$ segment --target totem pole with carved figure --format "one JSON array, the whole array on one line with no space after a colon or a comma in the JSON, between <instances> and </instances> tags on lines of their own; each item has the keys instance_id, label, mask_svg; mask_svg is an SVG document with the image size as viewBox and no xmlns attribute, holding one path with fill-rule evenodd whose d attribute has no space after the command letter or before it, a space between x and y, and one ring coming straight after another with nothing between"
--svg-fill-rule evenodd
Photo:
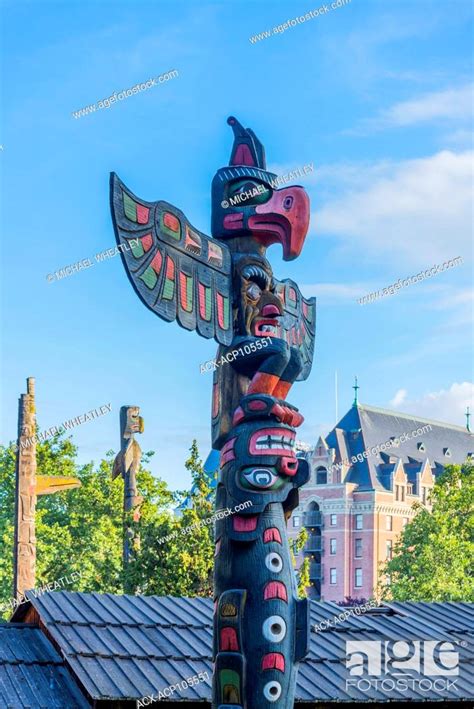
<instances>
[{"instance_id":1,"label":"totem pole with carved figure","mask_svg":"<svg viewBox=\"0 0 474 709\"><path fill-rule=\"evenodd\" d=\"M13 556L13 598L22 599L26 591L34 589L36 584L36 531L35 520L37 497L80 487L81 483L77 478L53 475L38 475L36 456L36 425L35 380L32 376L27 381L27 393L20 396L18 418L18 437L15 475L16 479L15 496L15 534Z\"/></svg>"},{"instance_id":2,"label":"totem pole with carved figure","mask_svg":"<svg viewBox=\"0 0 474 709\"><path fill-rule=\"evenodd\" d=\"M134 553L140 546L140 538L138 532L134 530L133 524L140 521L140 508L143 498L138 494L137 481L136 477L140 466L142 452L139 444L134 438L135 433L144 433L144 421L140 415L140 408L136 406L122 406L120 410L120 442L121 448L114 461L112 473L112 480L120 475L124 481L124 507L123 560L124 569L128 566L133 557ZM132 593L134 589L130 587L125 591Z\"/></svg>"},{"instance_id":3,"label":"totem pole with carved figure","mask_svg":"<svg viewBox=\"0 0 474 709\"><path fill-rule=\"evenodd\" d=\"M111 203L117 243L131 246L121 254L131 284L145 305L166 321L176 320L182 327L219 342L212 394L212 438L214 448L221 451L221 462L216 498L216 511L251 502L244 510L217 521L215 540L213 709L289 709L293 707L298 663L307 654L309 626L307 599L298 599L286 532L286 523L298 502L298 490L309 478L308 464L295 456L295 429L304 421L302 415L286 399L294 381L307 379L312 366L315 332L315 300L306 300L292 280L277 281L265 253L274 242L282 244L284 261L300 255L309 224L309 199L302 186L275 188L277 176L267 171L263 146L253 132L232 117L227 120L235 135L229 165L218 170L212 182L212 238L194 228L181 211L164 201L146 202L135 197L113 173L111 177Z\"/></svg>"}]
</instances>

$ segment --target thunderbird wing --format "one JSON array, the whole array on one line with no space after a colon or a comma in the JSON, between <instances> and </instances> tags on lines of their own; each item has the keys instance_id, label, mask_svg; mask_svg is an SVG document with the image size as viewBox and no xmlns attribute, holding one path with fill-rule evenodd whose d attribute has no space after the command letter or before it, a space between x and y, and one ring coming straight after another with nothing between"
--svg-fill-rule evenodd
<instances>
[{"instance_id":1,"label":"thunderbird wing","mask_svg":"<svg viewBox=\"0 0 474 709\"><path fill-rule=\"evenodd\" d=\"M284 316L280 320L278 336L286 341L289 345L298 349L302 357L303 368L297 379L299 381L307 379L310 373L313 359L316 328L316 301L314 297L307 299L303 297L296 283L290 279L279 281L275 280L275 291L282 302L284 310Z\"/></svg>"},{"instance_id":2,"label":"thunderbird wing","mask_svg":"<svg viewBox=\"0 0 474 709\"><path fill-rule=\"evenodd\" d=\"M149 202L139 199L123 184L116 174L111 173L111 209L117 242L126 271L134 289L144 304L166 322L176 320L180 326L188 330L195 330L206 339L214 338L219 344L228 345L232 340L231 255L225 244L219 243L193 227L181 211L165 201Z\"/></svg>"}]
</instances>

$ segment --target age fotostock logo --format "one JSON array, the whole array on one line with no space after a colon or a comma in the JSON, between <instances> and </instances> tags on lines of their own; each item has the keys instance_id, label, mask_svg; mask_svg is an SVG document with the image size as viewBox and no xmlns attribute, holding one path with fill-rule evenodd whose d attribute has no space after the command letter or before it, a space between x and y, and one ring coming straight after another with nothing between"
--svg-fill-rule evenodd
<instances>
[{"instance_id":1,"label":"age fotostock logo","mask_svg":"<svg viewBox=\"0 0 474 709\"><path fill-rule=\"evenodd\" d=\"M360 691L367 692L373 689L388 692L396 691L401 692L413 689L424 692L452 690L456 688L456 679L450 679L459 675L459 654L454 643L444 640L400 640L396 641L346 641L346 667L353 679L346 679L346 688L355 687Z\"/></svg>"}]
</instances>

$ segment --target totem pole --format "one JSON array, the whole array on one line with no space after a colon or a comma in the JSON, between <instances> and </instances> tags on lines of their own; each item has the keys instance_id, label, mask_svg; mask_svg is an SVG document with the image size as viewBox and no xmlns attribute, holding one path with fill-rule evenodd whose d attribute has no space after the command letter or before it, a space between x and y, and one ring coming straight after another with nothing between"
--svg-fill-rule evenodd
<instances>
[{"instance_id":1,"label":"totem pole","mask_svg":"<svg viewBox=\"0 0 474 709\"><path fill-rule=\"evenodd\" d=\"M212 403L212 446L221 452L221 465L216 497L216 510L251 502L251 506L216 522L213 709L289 709L293 707L298 662L307 654L309 624L307 599L298 601L285 524L298 503L298 488L309 479L308 463L295 457L296 428L304 417L285 399L294 381L306 379L311 369L315 334L315 299L305 300L293 280L277 281L265 254L271 243L282 243L284 260L295 259L301 251L309 224L309 198L302 187L276 188L277 176L266 171L264 148L254 133L232 117L228 119L235 136L229 165L218 170L212 182L212 238L195 229L180 210L164 201L146 202L135 197L113 173L111 177L111 204L117 242L131 247L122 251L122 259L133 288L146 306L166 321L176 320L183 327L219 342L214 375Z\"/></svg>"},{"instance_id":2,"label":"totem pole","mask_svg":"<svg viewBox=\"0 0 474 709\"><path fill-rule=\"evenodd\" d=\"M113 463L112 480L121 475L124 481L124 508L123 561L124 569L129 565L133 557L133 552L139 548L140 540L138 533L133 528L133 523L138 523L140 519L140 506L143 499L138 493L136 476L140 466L141 456L141 448L134 438L134 433L144 433L144 423L143 418L139 416L140 410L138 406L122 406L120 410L120 441L121 449ZM131 586L125 592L131 592L135 591Z\"/></svg>"},{"instance_id":3,"label":"totem pole","mask_svg":"<svg viewBox=\"0 0 474 709\"><path fill-rule=\"evenodd\" d=\"M36 438L35 380L31 376L27 381L27 393L20 396L19 404L17 455L16 460L15 521L14 559L13 568L14 577L13 586L13 597L18 598L24 596L25 592L35 588L36 578L36 552L35 515L37 496L56 493L81 486L80 480L70 477L37 475L36 450Z\"/></svg>"}]
</instances>

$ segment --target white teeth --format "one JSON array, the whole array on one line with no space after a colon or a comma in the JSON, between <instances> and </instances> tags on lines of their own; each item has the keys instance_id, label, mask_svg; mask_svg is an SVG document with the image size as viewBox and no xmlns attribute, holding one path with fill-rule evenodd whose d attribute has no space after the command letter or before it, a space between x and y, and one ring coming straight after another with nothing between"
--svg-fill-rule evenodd
<instances>
[{"instance_id":1,"label":"white teeth","mask_svg":"<svg viewBox=\"0 0 474 709\"><path fill-rule=\"evenodd\" d=\"M293 450L295 446L295 439L289 439L284 437L270 436L262 436L257 439L256 444L256 449L260 450L267 449L265 450L278 449Z\"/></svg>"}]
</instances>

